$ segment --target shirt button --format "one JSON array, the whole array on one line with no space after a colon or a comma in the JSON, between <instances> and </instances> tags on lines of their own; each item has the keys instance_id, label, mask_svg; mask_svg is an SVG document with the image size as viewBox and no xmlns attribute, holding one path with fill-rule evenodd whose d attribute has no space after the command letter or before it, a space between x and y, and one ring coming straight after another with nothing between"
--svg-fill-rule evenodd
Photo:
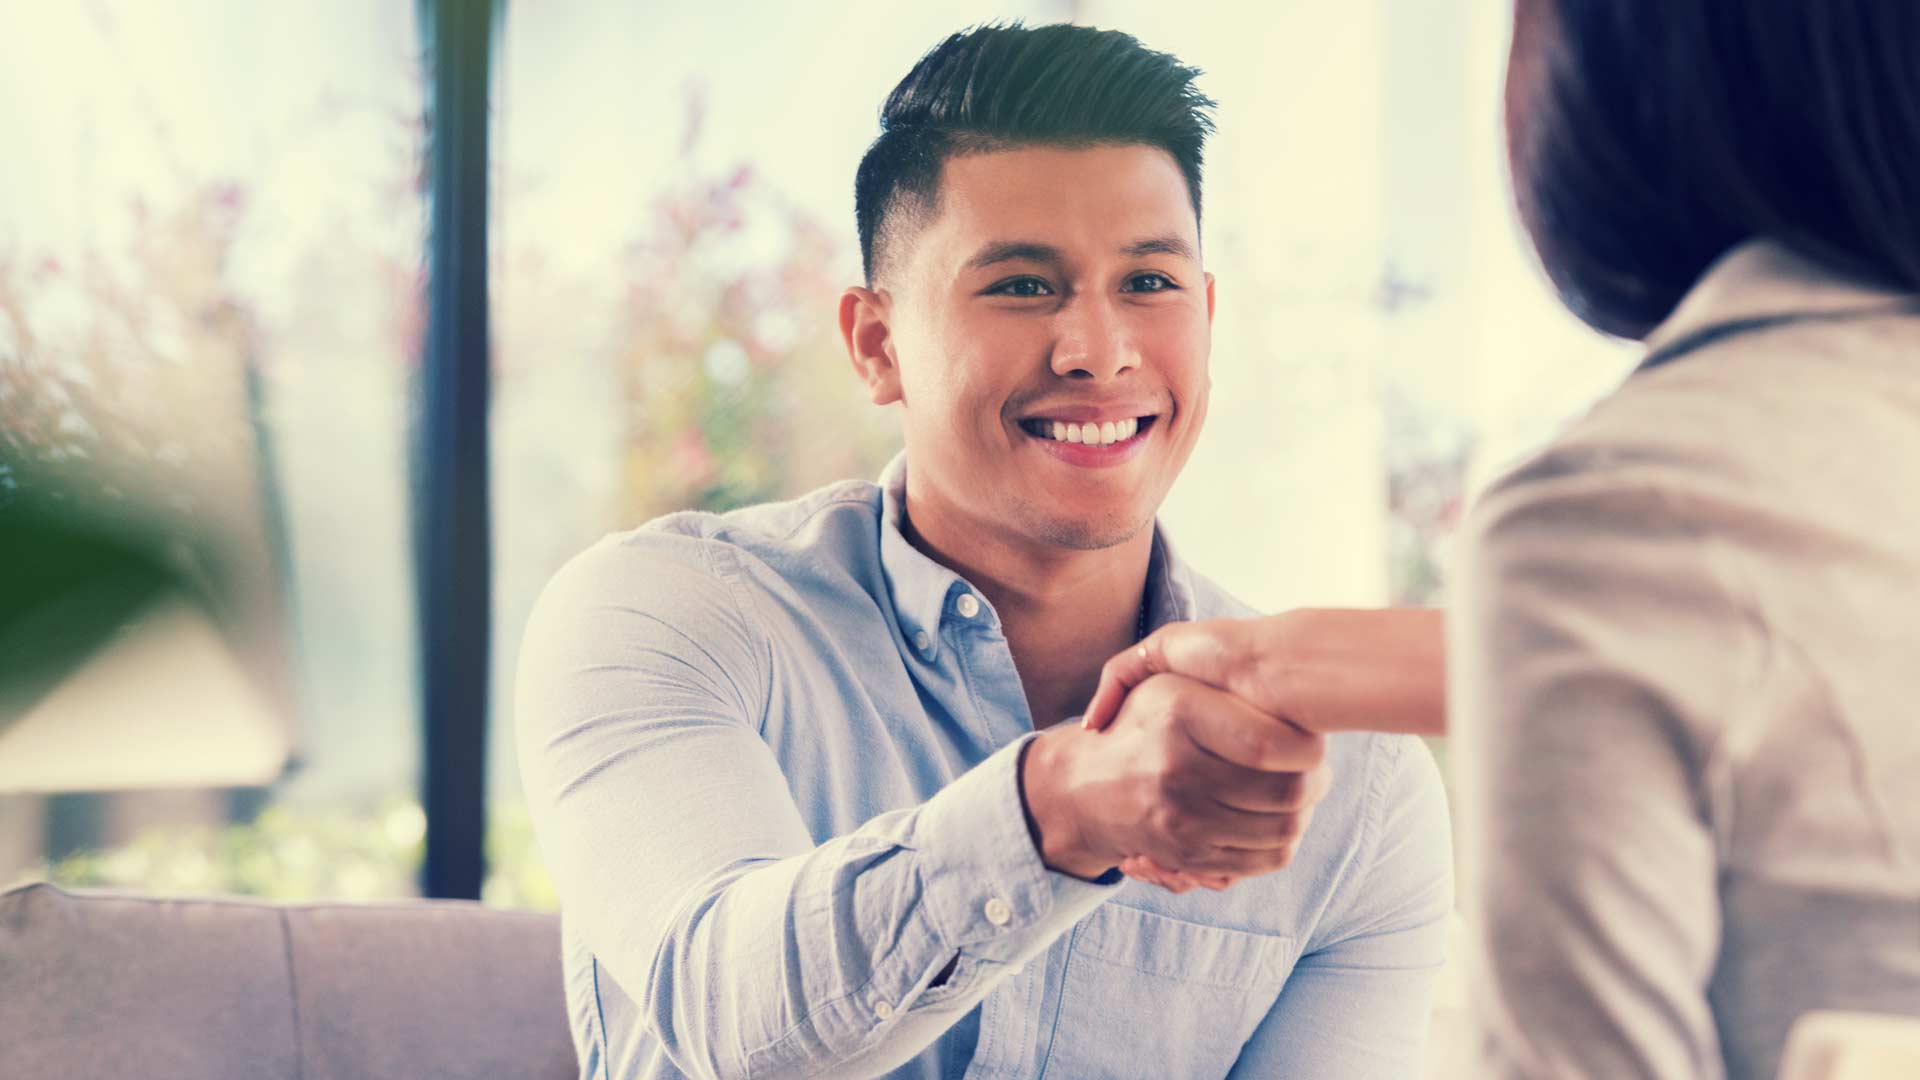
<instances>
[{"instance_id":1,"label":"shirt button","mask_svg":"<svg viewBox=\"0 0 1920 1080\"><path fill-rule=\"evenodd\" d=\"M980 608L979 601L972 593L962 593L956 601L956 609L963 618L971 619L978 615Z\"/></svg>"},{"instance_id":2,"label":"shirt button","mask_svg":"<svg viewBox=\"0 0 1920 1080\"><path fill-rule=\"evenodd\" d=\"M931 648L931 639L926 631L922 630L916 632L914 636L914 642L916 649L923 653L929 652Z\"/></svg>"},{"instance_id":3,"label":"shirt button","mask_svg":"<svg viewBox=\"0 0 1920 1080\"><path fill-rule=\"evenodd\" d=\"M876 1017L883 1021L888 1020L893 1015L894 1009L890 1003L884 1000L875 1003L873 1010Z\"/></svg>"},{"instance_id":4,"label":"shirt button","mask_svg":"<svg viewBox=\"0 0 1920 1080\"><path fill-rule=\"evenodd\" d=\"M984 913L989 922L996 926L1004 926L1011 920L1012 912L1008 903L1001 898L995 897L988 900L984 906Z\"/></svg>"}]
</instances>

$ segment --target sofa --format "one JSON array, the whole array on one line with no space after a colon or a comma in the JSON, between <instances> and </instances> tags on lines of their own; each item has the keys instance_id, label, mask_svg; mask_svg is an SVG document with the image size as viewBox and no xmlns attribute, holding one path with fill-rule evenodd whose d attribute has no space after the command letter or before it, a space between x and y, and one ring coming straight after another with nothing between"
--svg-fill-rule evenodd
<instances>
[{"instance_id":1,"label":"sofa","mask_svg":"<svg viewBox=\"0 0 1920 1080\"><path fill-rule=\"evenodd\" d=\"M226 898L160 898L27 884L0 894L0 1076L10 1080L139 1076L145 1080L426 1080L462 1078L573 1080L579 1075L564 1007L558 919L550 914L493 910L473 903L446 901L278 904Z\"/></svg>"}]
</instances>

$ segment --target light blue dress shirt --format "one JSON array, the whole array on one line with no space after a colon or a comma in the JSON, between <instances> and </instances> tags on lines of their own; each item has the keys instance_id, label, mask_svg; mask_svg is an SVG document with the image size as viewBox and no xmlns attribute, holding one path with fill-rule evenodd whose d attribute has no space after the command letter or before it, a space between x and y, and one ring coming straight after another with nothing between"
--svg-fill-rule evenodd
<instances>
[{"instance_id":1,"label":"light blue dress shirt","mask_svg":"<svg viewBox=\"0 0 1920 1080\"><path fill-rule=\"evenodd\" d=\"M1447 806L1431 755L1411 737L1337 734L1329 742L1334 783L1290 868L1216 892L1175 895L1139 882L1091 883L1047 870L1029 840L1017 787L1018 750L1034 729L998 613L965 580L912 547L901 532L905 460L875 483L845 482L798 500L720 515L681 513L606 539L570 562L547 587L526 632L515 695L520 765L537 833L562 902L569 1014L584 1077L1204 1078L1209 1077L1416 1077L1452 899ZM1157 534L1147 590L1151 623L1252 613L1180 564Z\"/></svg>"}]
</instances>

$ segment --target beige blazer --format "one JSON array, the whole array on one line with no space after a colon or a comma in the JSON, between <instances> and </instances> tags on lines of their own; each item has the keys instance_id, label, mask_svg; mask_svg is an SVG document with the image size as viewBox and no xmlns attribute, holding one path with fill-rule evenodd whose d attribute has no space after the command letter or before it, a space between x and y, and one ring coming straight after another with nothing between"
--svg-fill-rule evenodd
<instances>
[{"instance_id":1,"label":"beige blazer","mask_svg":"<svg viewBox=\"0 0 1920 1080\"><path fill-rule=\"evenodd\" d=\"M1479 499L1459 540L1449 630L1462 905L1474 946L1466 961L1486 1077L1772 1077L1790 1022L1816 1006L1920 1014L1920 311L1913 299L1843 279L1767 241L1725 255L1647 343L1654 361Z\"/></svg>"}]
</instances>

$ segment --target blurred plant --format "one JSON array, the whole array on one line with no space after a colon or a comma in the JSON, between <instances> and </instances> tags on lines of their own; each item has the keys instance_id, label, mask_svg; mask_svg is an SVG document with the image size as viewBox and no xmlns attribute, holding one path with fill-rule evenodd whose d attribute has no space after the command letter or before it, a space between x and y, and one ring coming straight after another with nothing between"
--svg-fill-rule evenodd
<instances>
[{"instance_id":1,"label":"blurred plant","mask_svg":"<svg viewBox=\"0 0 1920 1080\"><path fill-rule=\"evenodd\" d=\"M204 536L206 517L230 512L257 494L246 374L258 349L253 319L226 281L235 234L246 211L245 191L232 184L208 183L162 215L136 200L128 207L133 233L125 250L70 266L50 255L26 260L15 253L0 254L0 462L10 467L12 501L65 501L73 514L117 518L148 514L180 538Z\"/></svg>"},{"instance_id":2,"label":"blurred plant","mask_svg":"<svg viewBox=\"0 0 1920 1080\"><path fill-rule=\"evenodd\" d=\"M795 494L834 480L875 476L898 441L892 418L865 400L851 374L838 335L835 311L849 261L844 229L830 229L793 205L746 164L721 177L703 176L694 161L704 113L697 93L691 97L676 182L653 198L648 228L629 248L624 314L619 329L628 415L624 510L631 521L683 509L722 510Z\"/></svg>"},{"instance_id":3,"label":"blurred plant","mask_svg":"<svg viewBox=\"0 0 1920 1080\"><path fill-rule=\"evenodd\" d=\"M0 682L27 703L37 700L156 595L184 595L215 617L260 690L285 707L290 693L286 660L276 634L283 602L278 520L264 465L269 457L259 405L258 338L254 318L228 281L235 237L248 207L243 189L232 183L193 186L181 203L159 214L137 200L128 207L129 239L117 252L87 252L75 267L41 256L28 271L17 256L0 257L0 468L5 474L5 505L0 507L0 637L12 637L0 660Z\"/></svg>"},{"instance_id":4,"label":"blurred plant","mask_svg":"<svg viewBox=\"0 0 1920 1080\"><path fill-rule=\"evenodd\" d=\"M283 713L296 714L290 656L291 558L273 449L294 414L351 430L363 370L385 364L396 387L404 387L405 368L381 339L391 337L409 361L419 302L417 251L419 108L386 109L362 97L339 100L322 93L283 139L255 147L243 181L207 175L198 157L178 151L165 120L150 111L116 135L128 160L108 170L109 184L131 184L140 194L117 205L90 206L82 236L49 232L60 254L0 248L0 552L49 552L48 558L10 558L0 574L0 631L5 631L11 596L59 613L76 608L56 587L96 578L124 591L125 574L108 579L105 564L50 574L65 536L99 536L129 548L128 563L147 557L211 608L242 666ZM357 618L320 626L304 660L344 653L364 697L406 700L353 655L351 643L369 639L380 652L382 627L366 626L368 581L380 582L361 544L319 542L304 552L305 586ZM361 439L333 437L329 468L298 470L309 519L351 523L361 537L377 514L365 504L386 482L370 475ZM366 154L372 182L338 184L316 199L304 160L380 138L395 152ZM49 835L56 854L103 838L84 824ZM146 99L138 67L104 93ZM302 390L323 382L330 392L325 408L307 405ZM104 36L114 33L111 4L91 11ZM324 441L296 432L309 448Z\"/></svg>"},{"instance_id":5,"label":"blurred plant","mask_svg":"<svg viewBox=\"0 0 1920 1080\"><path fill-rule=\"evenodd\" d=\"M216 826L156 828L139 833L126 845L74 854L28 874L66 886L121 888L185 894L230 893L276 899L323 897L366 899L412 893L412 877L421 855L425 822L417 804L393 800L371 814L300 809L282 805L269 806L251 823Z\"/></svg>"},{"instance_id":6,"label":"blurred plant","mask_svg":"<svg viewBox=\"0 0 1920 1080\"><path fill-rule=\"evenodd\" d=\"M250 823L189 828L170 827L145 831L123 846L81 853L31 868L20 881L45 880L70 888L116 888L184 895L234 894L278 900L330 899L368 900L412 895L423 850L425 817L417 802L395 799L367 811L304 808L280 804L270 806ZM525 807L517 805L494 812L489 831L490 872L483 898L494 906L557 910L557 898L538 855Z\"/></svg>"},{"instance_id":7,"label":"blurred plant","mask_svg":"<svg viewBox=\"0 0 1920 1080\"><path fill-rule=\"evenodd\" d=\"M1438 606L1445 603L1448 542L1459 523L1465 500L1465 478L1474 447L1473 434L1465 422L1422 404L1415 396L1390 384L1381 393L1388 475L1389 515L1390 603L1399 606Z\"/></svg>"}]
</instances>

